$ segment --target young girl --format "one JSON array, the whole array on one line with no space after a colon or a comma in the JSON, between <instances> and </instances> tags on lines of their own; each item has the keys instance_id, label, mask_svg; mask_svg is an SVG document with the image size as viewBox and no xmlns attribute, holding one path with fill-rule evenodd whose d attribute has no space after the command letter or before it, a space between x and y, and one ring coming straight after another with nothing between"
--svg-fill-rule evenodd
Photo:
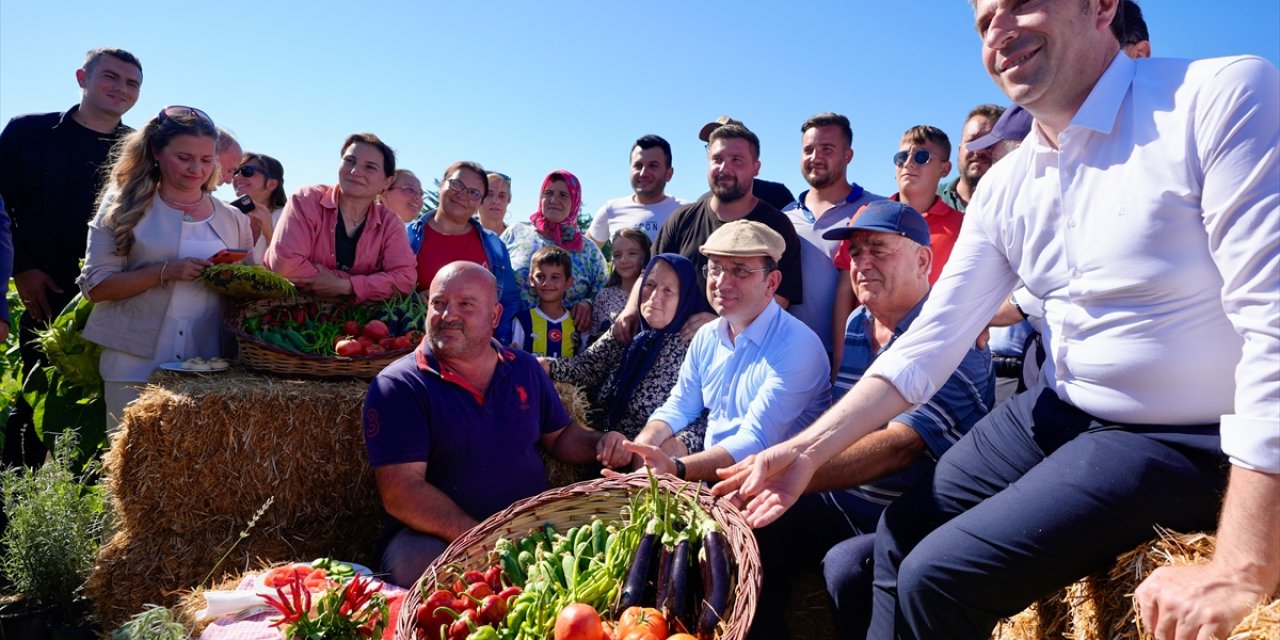
<instances>
[{"instance_id":1,"label":"young girl","mask_svg":"<svg viewBox=\"0 0 1280 640\"><path fill-rule=\"evenodd\" d=\"M650 259L652 242L642 230L635 228L624 228L615 233L611 241L611 271L605 286L595 298L590 336L590 341L594 342L599 336L608 331L614 319L624 308L633 287L638 280L643 269Z\"/></svg>"}]
</instances>

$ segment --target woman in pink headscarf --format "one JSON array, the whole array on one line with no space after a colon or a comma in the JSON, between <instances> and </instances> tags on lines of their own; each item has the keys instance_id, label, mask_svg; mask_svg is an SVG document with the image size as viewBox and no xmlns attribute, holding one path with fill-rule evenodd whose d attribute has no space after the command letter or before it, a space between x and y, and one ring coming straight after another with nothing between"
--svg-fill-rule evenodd
<instances>
[{"instance_id":1,"label":"woman in pink headscarf","mask_svg":"<svg viewBox=\"0 0 1280 640\"><path fill-rule=\"evenodd\" d=\"M545 245L555 244L571 254L573 266L573 284L566 292L565 305L570 308L575 326L590 327L593 300L607 279L606 263L603 256L593 242L586 241L577 223L582 200L580 183L573 174L565 170L557 170L548 174L543 182L539 197L539 209L532 214L530 222L512 225L501 236L509 251L516 282L521 289L526 308L536 306L538 300L532 288L529 277L531 256Z\"/></svg>"}]
</instances>

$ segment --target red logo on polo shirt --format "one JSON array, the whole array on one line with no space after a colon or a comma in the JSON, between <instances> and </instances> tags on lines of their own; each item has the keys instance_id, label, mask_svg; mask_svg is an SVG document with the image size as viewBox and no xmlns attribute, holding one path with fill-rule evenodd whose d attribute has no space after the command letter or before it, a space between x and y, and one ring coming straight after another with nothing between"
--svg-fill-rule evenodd
<instances>
[{"instance_id":1,"label":"red logo on polo shirt","mask_svg":"<svg viewBox=\"0 0 1280 640\"><path fill-rule=\"evenodd\" d=\"M515 388L519 398L519 408L522 410L529 410L528 399L528 394L524 387L520 385L516 385Z\"/></svg>"},{"instance_id":2,"label":"red logo on polo shirt","mask_svg":"<svg viewBox=\"0 0 1280 640\"><path fill-rule=\"evenodd\" d=\"M380 433L380 421L378 412L374 409L371 409L366 412L365 421L365 435L369 438L374 438Z\"/></svg>"}]
</instances>

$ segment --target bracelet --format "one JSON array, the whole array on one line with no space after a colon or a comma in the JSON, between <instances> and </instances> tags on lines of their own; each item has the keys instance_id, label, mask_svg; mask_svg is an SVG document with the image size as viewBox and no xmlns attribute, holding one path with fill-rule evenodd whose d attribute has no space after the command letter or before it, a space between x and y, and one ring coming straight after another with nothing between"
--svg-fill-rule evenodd
<instances>
[{"instance_id":1,"label":"bracelet","mask_svg":"<svg viewBox=\"0 0 1280 640\"><path fill-rule=\"evenodd\" d=\"M170 261L165 261L162 266L161 271L159 275L159 283L161 287L167 287L167 282L165 278L165 272Z\"/></svg>"},{"instance_id":2,"label":"bracelet","mask_svg":"<svg viewBox=\"0 0 1280 640\"><path fill-rule=\"evenodd\" d=\"M685 480L687 471L686 466L680 458L673 458L674 463L676 468L676 472L675 474L678 479Z\"/></svg>"}]
</instances>

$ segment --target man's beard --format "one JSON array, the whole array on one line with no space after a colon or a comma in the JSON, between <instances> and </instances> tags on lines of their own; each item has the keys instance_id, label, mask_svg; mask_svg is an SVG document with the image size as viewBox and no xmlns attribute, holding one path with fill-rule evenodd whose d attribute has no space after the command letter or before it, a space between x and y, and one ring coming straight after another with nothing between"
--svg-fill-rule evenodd
<instances>
[{"instance_id":1,"label":"man's beard","mask_svg":"<svg viewBox=\"0 0 1280 640\"><path fill-rule=\"evenodd\" d=\"M722 202L729 203L737 201L744 197L749 193L742 186L735 176L729 176L733 180L731 184L723 184L720 179L716 179L711 185L711 189L714 196Z\"/></svg>"}]
</instances>

